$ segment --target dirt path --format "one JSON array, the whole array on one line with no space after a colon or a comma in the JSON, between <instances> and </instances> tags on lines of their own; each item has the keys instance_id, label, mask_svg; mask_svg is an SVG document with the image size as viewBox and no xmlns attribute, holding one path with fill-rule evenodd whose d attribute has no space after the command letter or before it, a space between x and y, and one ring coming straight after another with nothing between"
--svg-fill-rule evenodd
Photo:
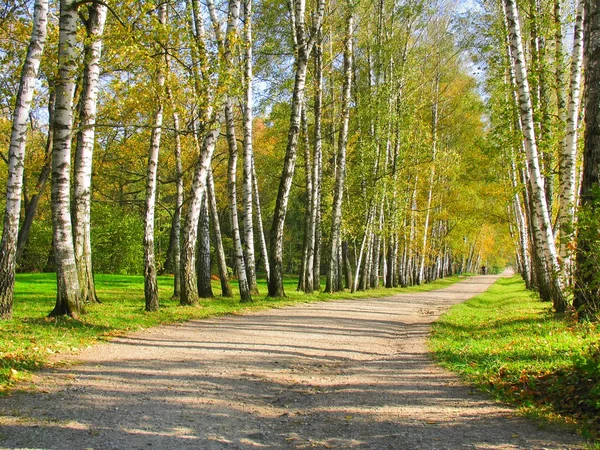
<instances>
[{"instance_id":1,"label":"dirt path","mask_svg":"<svg viewBox=\"0 0 600 450\"><path fill-rule=\"evenodd\" d=\"M574 435L544 430L462 386L456 377L433 364L426 353L425 342L430 323L450 306L485 290L497 277L480 275L440 291L396 296L382 299L351 300L303 305L237 317L227 317L162 327L119 338L112 343L91 348L77 357L84 364L43 373L38 394L17 394L0 400L0 444L3 448L102 449L263 449L340 448L380 449L535 448L579 448L580 442Z\"/></svg>"}]
</instances>

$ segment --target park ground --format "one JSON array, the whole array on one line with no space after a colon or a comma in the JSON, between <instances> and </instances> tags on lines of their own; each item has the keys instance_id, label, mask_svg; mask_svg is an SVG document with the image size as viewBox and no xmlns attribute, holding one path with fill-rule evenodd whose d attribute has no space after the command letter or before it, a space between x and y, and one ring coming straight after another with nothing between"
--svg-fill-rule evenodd
<instances>
[{"instance_id":1,"label":"park ground","mask_svg":"<svg viewBox=\"0 0 600 450\"><path fill-rule=\"evenodd\" d=\"M431 323L450 307L487 290L499 277L491 275L472 277L438 291L405 293L379 298L340 300L296 305L283 308L249 312L242 316L227 316L176 323L117 336L109 343L97 345L65 358L70 362L39 373L28 383L29 388L0 399L3 428L0 445L8 447L89 448L201 448L205 449L248 448L367 448L371 449L432 448L583 448L582 438L558 426L540 427L540 423L518 416L513 408L499 405L432 361L426 345ZM506 277L499 282L510 285L514 279ZM438 327L432 345L440 338Z\"/></svg>"}]
</instances>

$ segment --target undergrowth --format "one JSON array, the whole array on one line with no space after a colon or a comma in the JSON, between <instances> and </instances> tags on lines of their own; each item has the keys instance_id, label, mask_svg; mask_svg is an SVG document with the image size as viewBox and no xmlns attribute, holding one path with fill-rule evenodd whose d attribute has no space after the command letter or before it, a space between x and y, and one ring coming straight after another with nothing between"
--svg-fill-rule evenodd
<instances>
[{"instance_id":1,"label":"undergrowth","mask_svg":"<svg viewBox=\"0 0 600 450\"><path fill-rule=\"evenodd\" d=\"M570 315L559 315L552 313L550 304L541 302L534 294L526 290L519 276L498 280L488 291L462 304L455 306L434 325L430 345L436 359L449 369L460 374L469 382L498 399L518 406L527 414L557 423L570 424L585 436L598 440L600 436L600 328L597 323L579 323Z\"/></svg>"},{"instance_id":2,"label":"undergrowth","mask_svg":"<svg viewBox=\"0 0 600 450\"><path fill-rule=\"evenodd\" d=\"M144 311L144 290L143 277L126 275L96 275L96 287L101 304L86 305L86 314L76 321L68 317L51 318L47 316L54 306L56 293L56 274L39 274L16 274L14 317L11 321L0 321L0 395L15 386L18 381L31 379L31 373L40 368L61 362L62 354L75 353L82 349L120 334L164 324L221 315L239 314L244 311L279 307L296 303L348 298L382 297L401 292L422 291L442 288L458 281L459 277L451 277L428 284L405 289L380 289L354 293L344 292L333 294L316 293L309 295L296 291L297 277L285 278L285 287L288 298L274 299L263 297L267 290L265 282L259 282L260 295L254 296L254 302L241 304L238 296L231 298L216 297L202 300L199 307L182 307L177 300L171 298L173 277L158 277L160 310L151 314ZM220 292L217 281L213 285L213 292ZM237 286L234 281L232 288L237 292Z\"/></svg>"}]
</instances>

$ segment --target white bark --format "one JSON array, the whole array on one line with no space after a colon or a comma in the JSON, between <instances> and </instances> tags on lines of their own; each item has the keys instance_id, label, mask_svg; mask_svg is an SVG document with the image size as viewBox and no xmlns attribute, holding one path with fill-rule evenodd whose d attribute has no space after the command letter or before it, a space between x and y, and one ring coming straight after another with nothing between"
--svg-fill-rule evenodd
<instances>
[{"instance_id":1,"label":"white bark","mask_svg":"<svg viewBox=\"0 0 600 450\"><path fill-rule=\"evenodd\" d=\"M303 105L301 116L303 140L305 183L307 196L305 205L303 255L302 253L300 276L299 274L298 291L312 292L312 272L308 272L309 249L311 237L311 228L313 184L312 173L311 152L308 131L308 119L306 115L306 105Z\"/></svg>"},{"instance_id":2,"label":"white bark","mask_svg":"<svg viewBox=\"0 0 600 450\"><path fill-rule=\"evenodd\" d=\"M256 275L256 267L254 241L252 197L253 184L252 175L253 131L253 82L252 49L253 45L252 34L252 0L244 0L244 43L245 47L244 62L244 69L245 95L243 111L243 131L244 135L243 148L243 218L244 254L250 294L258 294Z\"/></svg>"},{"instance_id":3,"label":"white bark","mask_svg":"<svg viewBox=\"0 0 600 450\"><path fill-rule=\"evenodd\" d=\"M195 253L197 241L197 230L201 206L206 189L206 183L212 157L220 132L219 119L217 118L212 128L204 137L200 154L195 168L187 215L184 228L182 234L181 257L181 282L180 303L183 305L198 305L198 300L197 279L195 269Z\"/></svg>"},{"instance_id":4,"label":"white bark","mask_svg":"<svg viewBox=\"0 0 600 450\"><path fill-rule=\"evenodd\" d=\"M292 99L290 121L286 151L282 173L280 181L271 230L269 296L274 297L281 297L285 296L283 285L283 238L285 219L289 197L295 166L300 128L301 106L304 100L306 75L309 55L316 38L316 32L311 38L307 38L305 27L305 0L295 0L294 5L296 56L296 72ZM323 16L324 0L319 0L314 25L315 29L319 29Z\"/></svg>"},{"instance_id":5,"label":"white bark","mask_svg":"<svg viewBox=\"0 0 600 450\"><path fill-rule=\"evenodd\" d=\"M320 273L314 268L319 265L314 263L317 257L317 240L320 238L316 235L320 229L318 222L320 218L321 198L322 158L322 112L323 78L322 37L322 30L318 30L318 38L315 50L315 88L314 111L314 151L312 173L312 191L311 196L312 204L310 208L310 218L308 242L306 292L312 292L320 289Z\"/></svg>"},{"instance_id":6,"label":"white bark","mask_svg":"<svg viewBox=\"0 0 600 450\"><path fill-rule=\"evenodd\" d=\"M155 112L151 136L147 170L145 212L144 257L144 274L146 311L156 311L159 307L154 241L156 197L157 187L158 160L161 140L164 110L163 93L165 82L165 54L161 53L158 57L156 81L157 90L156 95L157 108ZM167 16L166 3L161 3L158 9L158 19L162 27L166 24Z\"/></svg>"},{"instance_id":7,"label":"white bark","mask_svg":"<svg viewBox=\"0 0 600 450\"><path fill-rule=\"evenodd\" d=\"M244 252L242 246L239 224L237 206L237 169L238 151L234 120L233 101L231 96L228 96L225 102L224 110L225 116L227 141L229 149L228 172L228 190L230 214L236 270L238 277L238 283L242 303L252 301L246 270L246 264L244 258ZM225 40L223 45L225 62L231 71L234 67L234 62L232 56L232 42L235 38L239 20L240 0L230 0L229 5L229 13Z\"/></svg>"},{"instance_id":8,"label":"white bark","mask_svg":"<svg viewBox=\"0 0 600 450\"><path fill-rule=\"evenodd\" d=\"M173 298L179 298L180 294L181 278L181 219L184 200L184 183L183 176L182 153L180 118L173 97L171 88L167 86L167 94L171 103L175 138L175 147L174 151L175 155L176 189L176 201L175 210L173 214L172 229L172 234L174 241L172 244L172 259L174 279L174 287Z\"/></svg>"},{"instance_id":9,"label":"white bark","mask_svg":"<svg viewBox=\"0 0 600 450\"><path fill-rule=\"evenodd\" d=\"M346 26L346 32L344 50L344 74L341 115L341 127L339 135L337 163L332 216L329 263L326 286L325 292L333 292L337 291L340 285L341 274L339 270L341 263L339 256L341 245L341 233L342 207L346 170L346 157L348 141L352 79L353 35L353 25L354 19L352 13L349 11Z\"/></svg>"},{"instance_id":10,"label":"white bark","mask_svg":"<svg viewBox=\"0 0 600 450\"><path fill-rule=\"evenodd\" d=\"M28 120L40 62L46 41L47 29L48 0L36 0L34 7L33 25L32 32L24 63L21 72L21 77L14 110L8 156L8 170L4 224L0 254L0 319L8 319L12 318L12 312L18 231L21 206L21 198L23 187L23 176Z\"/></svg>"},{"instance_id":11,"label":"white bark","mask_svg":"<svg viewBox=\"0 0 600 450\"><path fill-rule=\"evenodd\" d=\"M231 287L228 280L228 274L225 254L223 246L217 207L212 170L209 170L207 178L207 192L215 239L215 250L216 254L222 293L222 297L231 297L233 296Z\"/></svg>"},{"instance_id":12,"label":"white bark","mask_svg":"<svg viewBox=\"0 0 600 450\"><path fill-rule=\"evenodd\" d=\"M535 211L540 227L540 238L544 253L546 268L553 283L553 293L554 307L561 312L566 306L562 292L562 285L559 278L560 268L558 261L553 233L544 190L544 181L541 174L535 133L532 104L527 75L527 68L523 48L518 13L515 0L503 0L511 45L512 62L519 92L519 106L529 173L529 178Z\"/></svg>"},{"instance_id":13,"label":"white bark","mask_svg":"<svg viewBox=\"0 0 600 450\"><path fill-rule=\"evenodd\" d=\"M421 248L422 252L419 265L419 269L416 283L419 285L423 283L424 279L424 275L425 263L427 255L427 246L429 227L430 215L433 193L433 187L435 176L435 164L437 153L438 112L439 96L439 72L436 76L434 83L434 87L432 111L432 152L430 177L426 208L426 213L423 231L423 236Z\"/></svg>"},{"instance_id":14,"label":"white bark","mask_svg":"<svg viewBox=\"0 0 600 450\"><path fill-rule=\"evenodd\" d=\"M107 13L107 7L97 3L93 3L88 6L88 18L85 24L87 29L87 37L90 42L86 47L84 51L85 62L84 66L83 85L80 101L80 119L75 158L74 183L74 215L73 213L75 255L83 301L93 303L98 301L96 293L92 268L91 231L91 195L92 167L95 138L95 129L100 69L99 65L102 51L102 36Z\"/></svg>"},{"instance_id":15,"label":"white bark","mask_svg":"<svg viewBox=\"0 0 600 450\"><path fill-rule=\"evenodd\" d=\"M260 203L260 199L258 187L258 181L255 167L254 156L253 153L251 163L254 200L254 204L256 208L257 220L257 226L259 237L259 241L261 253L261 257L263 261L264 267L266 274L267 283L269 283L270 272L269 259L265 236L262 219L262 212Z\"/></svg>"},{"instance_id":16,"label":"white bark","mask_svg":"<svg viewBox=\"0 0 600 450\"><path fill-rule=\"evenodd\" d=\"M56 95L52 160L52 207L54 250L56 264L57 286L57 299L55 309L49 314L78 316L82 311L80 292L74 249L70 208L70 192L71 146L73 126L73 98L75 74L77 69L77 21L76 0L60 0L58 66L58 76L56 80Z\"/></svg>"},{"instance_id":17,"label":"white bark","mask_svg":"<svg viewBox=\"0 0 600 450\"><path fill-rule=\"evenodd\" d=\"M214 149L220 133L220 118L216 114L214 92L219 90L220 78L215 87L208 82L204 70L207 62L204 38L204 28L197 0L191 0L191 25L196 32L192 46L196 50L200 72L193 70L196 101L200 106L197 120L192 121L195 145L199 147L197 126L199 126L205 134L202 138L202 147L198 151L198 157L195 166L187 214L181 237L180 274L181 278L180 291L180 305L197 305L199 301L195 260L196 247L198 236L197 232L200 210L206 189L206 183ZM216 29L219 46L222 47L222 37L220 32ZM209 10L214 9L212 2L208 1Z\"/></svg>"},{"instance_id":18,"label":"white bark","mask_svg":"<svg viewBox=\"0 0 600 450\"><path fill-rule=\"evenodd\" d=\"M252 300L248 281L246 273L246 268L242 246L238 220L236 182L238 152L235 131L233 113L233 107L231 99L227 99L225 109L227 136L229 150L228 173L228 184L229 204L232 234L236 268L238 279L239 290L242 302L251 302Z\"/></svg>"},{"instance_id":19,"label":"white bark","mask_svg":"<svg viewBox=\"0 0 600 450\"><path fill-rule=\"evenodd\" d=\"M561 147L559 176L560 180L559 191L559 204L558 221L560 233L560 256L564 267L569 267L569 259L568 244L573 238L573 220L575 213L576 175L576 166L579 117L583 55L583 32L584 10L584 0L580 0L578 4L574 34L573 52L571 65L569 94L566 117L566 132Z\"/></svg>"},{"instance_id":20,"label":"white bark","mask_svg":"<svg viewBox=\"0 0 600 450\"><path fill-rule=\"evenodd\" d=\"M531 264L528 249L528 238L527 240L528 231L527 224L524 216L519 193L518 176L515 160L514 151L511 151L511 181L514 192L513 199L513 207L516 220L519 243L519 247L522 267L522 275L528 288L531 288Z\"/></svg>"}]
</instances>

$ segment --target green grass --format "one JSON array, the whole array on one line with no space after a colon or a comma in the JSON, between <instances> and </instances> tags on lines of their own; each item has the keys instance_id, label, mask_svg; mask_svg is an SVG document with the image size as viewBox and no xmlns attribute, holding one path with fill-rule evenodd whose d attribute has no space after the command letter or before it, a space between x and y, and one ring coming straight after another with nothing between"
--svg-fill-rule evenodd
<instances>
[{"instance_id":1,"label":"green grass","mask_svg":"<svg viewBox=\"0 0 600 450\"><path fill-rule=\"evenodd\" d=\"M60 361L61 354L68 354L120 334L163 324L227 314L239 314L244 311L278 307L301 302L323 301L342 298L381 297L400 292L424 291L446 287L458 281L459 277L451 277L428 284L405 289L381 289L355 293L319 294L307 295L296 291L297 277L290 277L285 280L286 299L270 299L263 296L267 292L266 283L259 283L259 289L262 294L254 297L254 302L250 304L241 304L238 297L229 299L220 297L202 301L200 307L183 307L175 300L171 299L173 277L159 277L158 281L161 306L159 312L149 313L144 312L144 297L143 278L139 276L113 275L96 275L97 291L102 305L87 305L87 313L78 321L67 317L55 318L46 317L55 304L56 286L55 274L17 274L15 287L14 318L10 321L0 322L0 393L13 387L17 381L30 379L32 372L47 365L52 361ZM220 293L219 283L215 282L212 289L216 293ZM237 291L237 284L232 287Z\"/></svg>"},{"instance_id":2,"label":"green grass","mask_svg":"<svg viewBox=\"0 0 600 450\"><path fill-rule=\"evenodd\" d=\"M585 435L597 439L600 435L600 326L596 323L577 323L570 315L557 315L551 312L551 304L541 302L534 294L526 290L522 281L517 277L500 279L488 291L462 304L455 306L435 324L429 344L436 359L449 369L460 374L469 382L498 399L518 406L526 414L556 423L569 424Z\"/></svg>"}]
</instances>

